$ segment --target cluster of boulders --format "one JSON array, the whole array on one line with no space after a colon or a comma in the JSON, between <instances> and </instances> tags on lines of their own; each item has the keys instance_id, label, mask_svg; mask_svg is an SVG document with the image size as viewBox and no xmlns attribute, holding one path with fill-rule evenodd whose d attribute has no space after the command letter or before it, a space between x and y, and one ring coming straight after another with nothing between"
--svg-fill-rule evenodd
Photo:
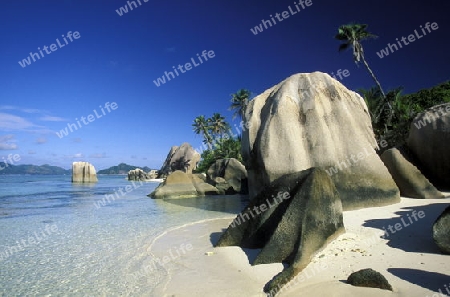
<instances>
[{"instance_id":1,"label":"cluster of boulders","mask_svg":"<svg viewBox=\"0 0 450 297\"><path fill-rule=\"evenodd\" d=\"M131 170L129 171L127 175L128 180L131 181L147 181L156 179L158 175L158 171L156 170L152 170L146 173L145 171L139 168L135 168L137 169Z\"/></svg>"},{"instance_id":2,"label":"cluster of boulders","mask_svg":"<svg viewBox=\"0 0 450 297\"><path fill-rule=\"evenodd\" d=\"M306 267L314 255L344 230L341 211L366 207L381 206L399 202L401 193L405 196L417 198L442 198L442 194L432 185L436 177L448 176L449 164L442 169L423 166L435 172L426 179L419 169L406 158L401 149L393 149L384 153L382 158L375 152L378 147L372 129L370 116L364 100L356 93L349 90L325 73L315 73L294 75L253 99L246 110L245 118L248 129L244 130L242 139L243 155L247 170L251 202L234 220L218 241L217 246L237 246L261 250L252 264L282 262L289 265L268 283L264 289L268 293L281 287L292 279ZM436 224L435 238L440 237L440 246L448 245L448 239L444 240L443 233L448 237L449 215L444 215ZM444 136L439 133L434 141L426 132L420 141L422 146L441 147L444 152L450 143L442 143ZM363 283L371 283L370 279L381 280L373 271L365 271L361 274ZM413 144L418 136L413 133L408 142L411 151L418 152L422 150ZM416 158L426 165L428 157L417 152ZM281 200L277 198L281 192L288 193L289 200ZM449 119L440 118L437 127L442 130L443 122L450 123ZM360 282L353 276L349 281Z\"/></svg>"},{"instance_id":3,"label":"cluster of boulders","mask_svg":"<svg viewBox=\"0 0 450 297\"><path fill-rule=\"evenodd\" d=\"M450 144L450 113L445 114L424 126L418 124L427 114L419 116L413 124L407 147L388 150L380 157L375 150L379 147L373 133L369 111L362 97L325 73L317 72L308 74L296 74L254 98L247 107L244 119L246 123L242 138L242 152L245 166L235 159L218 160L209 169L206 175L191 173L201 156L187 144L172 148L158 176L167 178L150 196L164 199L194 197L213 194L249 193L250 203L236 218L222 235L216 246L237 246L260 250L252 264L281 262L289 264L265 286L265 292L272 292L290 281L308 265L314 255L331 241L345 231L342 211L369 207L382 206L400 202L400 195L415 198L443 198L435 186L449 185L450 155L446 150ZM433 237L443 252L449 252L450 213L449 209L437 220L433 229ZM351 277L351 282L372 286L372 279L386 289L391 289L377 273L369 270ZM439 107L446 109L447 105Z\"/></svg>"},{"instance_id":4,"label":"cluster of boulders","mask_svg":"<svg viewBox=\"0 0 450 297\"><path fill-rule=\"evenodd\" d=\"M156 199L174 199L199 197L209 195L229 195L241 193L245 195L247 188L247 175L245 167L236 159L231 158L229 159L222 159L218 160L208 169L207 174L199 174L189 173L179 170L177 170L168 175L162 184L155 189L149 196ZM189 145L187 151L194 149Z\"/></svg>"},{"instance_id":5,"label":"cluster of boulders","mask_svg":"<svg viewBox=\"0 0 450 297\"><path fill-rule=\"evenodd\" d=\"M91 164L87 162L73 162L72 167L72 182L75 183L93 183L98 182L96 171L94 166Z\"/></svg>"},{"instance_id":6,"label":"cluster of boulders","mask_svg":"<svg viewBox=\"0 0 450 297\"><path fill-rule=\"evenodd\" d=\"M448 154L448 147L450 144L450 103L446 103L431 108L417 116L411 124L409 135L406 144L401 147L391 149L384 152L381 157L400 190L401 195L405 197L427 199L443 198L444 196L435 186L446 189L450 189L450 175L448 174L450 167L450 154Z\"/></svg>"}]
</instances>

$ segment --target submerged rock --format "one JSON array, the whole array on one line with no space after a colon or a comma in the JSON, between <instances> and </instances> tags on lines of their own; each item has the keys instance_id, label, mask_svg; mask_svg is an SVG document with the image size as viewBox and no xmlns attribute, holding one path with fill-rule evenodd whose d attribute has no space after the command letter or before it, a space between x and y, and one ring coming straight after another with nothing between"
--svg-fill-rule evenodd
<instances>
[{"instance_id":1,"label":"submerged rock","mask_svg":"<svg viewBox=\"0 0 450 297\"><path fill-rule=\"evenodd\" d=\"M175 171L168 176L163 183L160 184L149 196L155 199L169 199L192 198L199 197L207 195L216 195L220 193L216 188L209 184L205 182L205 177L200 174L188 174L182 171Z\"/></svg>"}]
</instances>

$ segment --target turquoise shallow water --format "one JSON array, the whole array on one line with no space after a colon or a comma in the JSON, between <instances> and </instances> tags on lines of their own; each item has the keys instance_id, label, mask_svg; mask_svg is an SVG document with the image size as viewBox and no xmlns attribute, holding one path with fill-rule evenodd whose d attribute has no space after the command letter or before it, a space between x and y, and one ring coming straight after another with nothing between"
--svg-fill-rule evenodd
<instances>
[{"instance_id":1,"label":"turquoise shallow water","mask_svg":"<svg viewBox=\"0 0 450 297\"><path fill-rule=\"evenodd\" d=\"M155 183L132 183L126 180L124 176L99 176L99 182L93 185L73 185L67 176L0 175L0 296L152 296L152 290L165 276L165 270L160 267L148 272L137 281L135 277L142 269L145 262L152 261L147 249L156 237L171 228L192 222L208 219L230 217L238 213L246 202L238 197L214 197L165 201L151 199L146 196L159 184ZM103 203L98 204L106 195L112 195L109 202L105 199Z\"/></svg>"}]
</instances>

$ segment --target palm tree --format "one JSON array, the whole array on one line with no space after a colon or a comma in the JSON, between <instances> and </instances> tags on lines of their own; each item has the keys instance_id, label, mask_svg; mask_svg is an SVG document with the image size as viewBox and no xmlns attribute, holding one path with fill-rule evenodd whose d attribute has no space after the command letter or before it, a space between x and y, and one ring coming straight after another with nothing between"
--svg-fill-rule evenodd
<instances>
[{"instance_id":1,"label":"palm tree","mask_svg":"<svg viewBox=\"0 0 450 297\"><path fill-rule=\"evenodd\" d=\"M378 80L369 66L364 56L364 51L362 46L361 41L372 38L376 38L377 36L371 33L366 30L368 26L367 24L355 24L351 23L353 24L341 25L338 29L338 33L334 38L342 42L339 48L339 52L343 51L351 47L352 47L353 51L353 57L356 64L362 61L366 67L373 79L377 85L384 99L385 98L385 94Z\"/></svg>"},{"instance_id":2,"label":"palm tree","mask_svg":"<svg viewBox=\"0 0 450 297\"><path fill-rule=\"evenodd\" d=\"M228 132L230 128L224 117L219 113L214 113L212 117L208 119L210 126L211 132L217 137L221 137L222 134Z\"/></svg>"},{"instance_id":3,"label":"palm tree","mask_svg":"<svg viewBox=\"0 0 450 297\"><path fill-rule=\"evenodd\" d=\"M234 119L238 116L240 116L243 120L245 116L245 112L248 105L250 99L251 93L249 90L245 89L240 89L234 94L232 94L231 103L229 110L235 110L234 114L233 115L233 119Z\"/></svg>"},{"instance_id":4,"label":"palm tree","mask_svg":"<svg viewBox=\"0 0 450 297\"><path fill-rule=\"evenodd\" d=\"M210 134L211 125L210 120L211 119L207 119L202 115L194 119L194 123L192 124L194 132L199 135L200 134L202 134L204 138L204 143L206 143L207 144L209 149L212 149L212 138Z\"/></svg>"}]
</instances>

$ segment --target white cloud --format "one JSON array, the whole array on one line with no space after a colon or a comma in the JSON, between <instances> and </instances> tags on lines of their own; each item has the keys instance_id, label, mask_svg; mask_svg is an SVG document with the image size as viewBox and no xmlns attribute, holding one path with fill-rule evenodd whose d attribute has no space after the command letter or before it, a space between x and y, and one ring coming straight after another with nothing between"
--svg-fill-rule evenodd
<instances>
[{"instance_id":1,"label":"white cloud","mask_svg":"<svg viewBox=\"0 0 450 297\"><path fill-rule=\"evenodd\" d=\"M11 134L9 135L0 136L0 150L14 150L18 149L18 147L15 140L15 136Z\"/></svg>"},{"instance_id":2,"label":"white cloud","mask_svg":"<svg viewBox=\"0 0 450 297\"><path fill-rule=\"evenodd\" d=\"M59 117L44 115L46 116L44 116L40 118L38 119L42 121L57 122L63 122L67 121L66 119Z\"/></svg>"},{"instance_id":3,"label":"white cloud","mask_svg":"<svg viewBox=\"0 0 450 297\"><path fill-rule=\"evenodd\" d=\"M15 130L26 130L32 128L36 128L37 126L25 119L21 117L5 113L0 113L0 130L4 130L8 131Z\"/></svg>"},{"instance_id":4,"label":"white cloud","mask_svg":"<svg viewBox=\"0 0 450 297\"><path fill-rule=\"evenodd\" d=\"M77 153L73 155L72 158L84 158L84 155L81 153Z\"/></svg>"},{"instance_id":5,"label":"white cloud","mask_svg":"<svg viewBox=\"0 0 450 297\"><path fill-rule=\"evenodd\" d=\"M95 154L92 154L88 157L93 158L107 158L106 153L97 154L99 153Z\"/></svg>"},{"instance_id":6,"label":"white cloud","mask_svg":"<svg viewBox=\"0 0 450 297\"><path fill-rule=\"evenodd\" d=\"M43 144L47 142L47 139L44 137L40 137L36 139L36 143L39 144Z\"/></svg>"},{"instance_id":7,"label":"white cloud","mask_svg":"<svg viewBox=\"0 0 450 297\"><path fill-rule=\"evenodd\" d=\"M45 114L43 113L48 113L47 111L43 110L28 108L21 108L16 106L8 105L2 105L1 107L0 105L0 110L17 110L22 112L31 114L40 113Z\"/></svg>"}]
</instances>

